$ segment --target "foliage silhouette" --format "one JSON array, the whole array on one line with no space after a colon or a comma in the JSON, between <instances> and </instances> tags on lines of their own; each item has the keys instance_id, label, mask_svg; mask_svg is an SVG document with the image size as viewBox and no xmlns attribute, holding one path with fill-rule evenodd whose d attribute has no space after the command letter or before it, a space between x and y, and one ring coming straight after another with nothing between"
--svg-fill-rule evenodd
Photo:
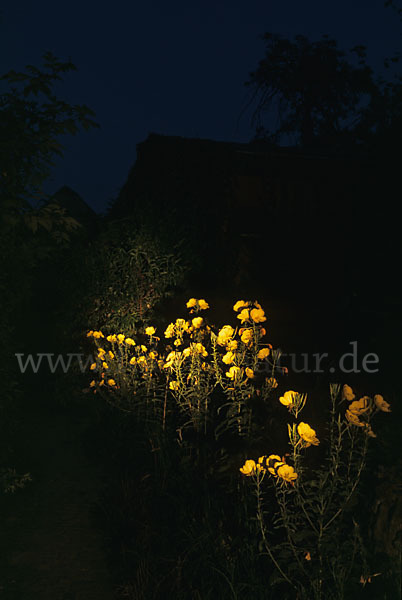
<instances>
[{"instance_id":1,"label":"foliage silhouette","mask_svg":"<svg viewBox=\"0 0 402 600\"><path fill-rule=\"evenodd\" d=\"M7 83L10 89L0 95L0 198L3 220L12 224L18 221L21 211L30 210L30 201L43 199L42 184L49 175L55 155L62 155L63 147L59 140L60 136L67 134L75 135L81 126L85 129L98 126L92 119L94 112L84 105L71 105L57 97L54 90L55 83L61 81L64 74L77 68L70 62L61 62L50 52L46 52L43 57L43 68L27 64L25 72L11 71L2 76L0 80Z\"/></svg>"},{"instance_id":2,"label":"foliage silhouette","mask_svg":"<svg viewBox=\"0 0 402 600\"><path fill-rule=\"evenodd\" d=\"M295 136L298 144L305 146L329 144L349 141L354 134L362 116L362 111L377 90L372 70L366 63L366 52L364 46L356 46L350 50L349 56L338 48L336 41L324 35L321 40L313 42L303 35L298 35L291 41L275 34L266 33L262 36L266 46L265 55L254 72L250 73L249 78L245 85L254 91L248 106L257 101L252 121L257 127L257 134L261 137L265 137L276 143L282 142L285 136ZM263 119L268 111L274 109L278 118L278 125L272 132L263 128ZM357 62L357 66L352 59L353 54Z\"/></svg>"}]
</instances>

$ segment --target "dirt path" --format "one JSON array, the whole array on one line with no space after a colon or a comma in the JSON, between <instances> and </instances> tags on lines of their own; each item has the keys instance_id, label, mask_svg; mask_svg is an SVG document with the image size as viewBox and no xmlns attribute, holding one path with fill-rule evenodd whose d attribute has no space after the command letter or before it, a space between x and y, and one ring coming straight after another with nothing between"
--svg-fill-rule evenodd
<instances>
[{"instance_id":1,"label":"dirt path","mask_svg":"<svg viewBox=\"0 0 402 600\"><path fill-rule=\"evenodd\" d=\"M2 508L0 517L2 537L0 544L0 550L6 555L1 561L0 598L7 600L112 600L114 596L111 582L109 578L105 545L99 525L94 518L94 512L101 484L101 478L96 466L89 461L82 445L86 417L71 414L66 410L56 412L50 408L40 409L32 406L24 416L22 455L26 457L33 480L26 488L13 495L8 495L1 500Z\"/></svg>"}]
</instances>

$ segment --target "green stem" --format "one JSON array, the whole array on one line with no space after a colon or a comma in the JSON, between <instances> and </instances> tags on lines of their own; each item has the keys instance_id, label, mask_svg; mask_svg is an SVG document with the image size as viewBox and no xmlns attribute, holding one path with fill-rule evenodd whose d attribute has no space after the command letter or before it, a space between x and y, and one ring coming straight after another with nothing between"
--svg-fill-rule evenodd
<instances>
[{"instance_id":1,"label":"green stem","mask_svg":"<svg viewBox=\"0 0 402 600\"><path fill-rule=\"evenodd\" d=\"M272 553L267 540L263 515L262 504L262 499L260 487L262 479L261 480L258 472L256 478L257 490L256 494L257 498L257 517L259 524L263 542L266 550L270 558L277 569L282 576L286 581L292 588L297 589L296 587L290 579L282 569Z\"/></svg>"},{"instance_id":2,"label":"green stem","mask_svg":"<svg viewBox=\"0 0 402 600\"><path fill-rule=\"evenodd\" d=\"M356 475L355 481L348 495L341 508L338 509L338 510L324 526L322 531L325 531L336 518L342 513L344 509L354 492L360 480L361 474L363 470L365 463L365 459L367 448L367 437L366 437L363 449L363 453L362 457L357 474Z\"/></svg>"}]
</instances>

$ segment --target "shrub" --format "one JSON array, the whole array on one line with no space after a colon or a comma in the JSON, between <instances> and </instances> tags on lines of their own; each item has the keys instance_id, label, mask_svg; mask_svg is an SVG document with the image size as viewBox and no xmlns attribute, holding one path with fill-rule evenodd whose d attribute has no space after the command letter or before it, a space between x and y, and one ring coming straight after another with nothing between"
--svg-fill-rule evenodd
<instances>
[{"instance_id":1,"label":"shrub","mask_svg":"<svg viewBox=\"0 0 402 600\"><path fill-rule=\"evenodd\" d=\"M74 286L74 302L70 303L74 308L74 312L70 314L72 325L77 332L86 328L88 323L99 329L106 327L124 331L129 334L135 333L137 325L149 316L159 301L169 296L178 284L183 281L184 271L177 254L168 251L147 231L133 231L118 224L113 224L108 227L92 242L79 247L67 266L65 282L66 294L70 298L72 281ZM78 285L81 292L77 303L75 291Z\"/></svg>"}]
</instances>

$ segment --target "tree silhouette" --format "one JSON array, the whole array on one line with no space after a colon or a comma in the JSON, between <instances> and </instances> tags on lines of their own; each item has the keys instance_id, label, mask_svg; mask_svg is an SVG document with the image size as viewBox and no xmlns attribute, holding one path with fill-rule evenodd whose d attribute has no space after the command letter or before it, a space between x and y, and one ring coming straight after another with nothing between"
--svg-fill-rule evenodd
<instances>
[{"instance_id":1,"label":"tree silhouette","mask_svg":"<svg viewBox=\"0 0 402 600\"><path fill-rule=\"evenodd\" d=\"M257 69L249 75L249 80L244 84L252 89L252 96L248 106L257 103L252 120L257 129L257 135L278 143L290 136L296 136L296 143L305 147L314 145L343 144L353 139L357 127L362 118L362 112L378 89L373 78L372 70L366 63L365 46L357 46L350 50L349 56L338 48L336 41L325 36L320 41L312 42L304 35L298 35L291 41L275 34L266 33L262 36L266 46L264 58L260 61ZM264 119L270 111L277 114L277 126L272 131L264 127Z\"/></svg>"},{"instance_id":2,"label":"tree silhouette","mask_svg":"<svg viewBox=\"0 0 402 600\"><path fill-rule=\"evenodd\" d=\"M24 212L31 209L30 201L43 199L42 185L48 176L55 156L62 154L63 147L59 140L60 136L67 134L76 134L81 127L87 129L98 125L92 119L94 114L86 105L71 105L55 96L54 87L64 74L77 68L70 62L61 62L52 53L48 52L43 56L44 63L42 69L28 64L25 72L20 73L12 71L2 76L0 80L8 84L9 90L0 95L0 206L3 226L7 222L11 224L16 223Z\"/></svg>"}]
</instances>

